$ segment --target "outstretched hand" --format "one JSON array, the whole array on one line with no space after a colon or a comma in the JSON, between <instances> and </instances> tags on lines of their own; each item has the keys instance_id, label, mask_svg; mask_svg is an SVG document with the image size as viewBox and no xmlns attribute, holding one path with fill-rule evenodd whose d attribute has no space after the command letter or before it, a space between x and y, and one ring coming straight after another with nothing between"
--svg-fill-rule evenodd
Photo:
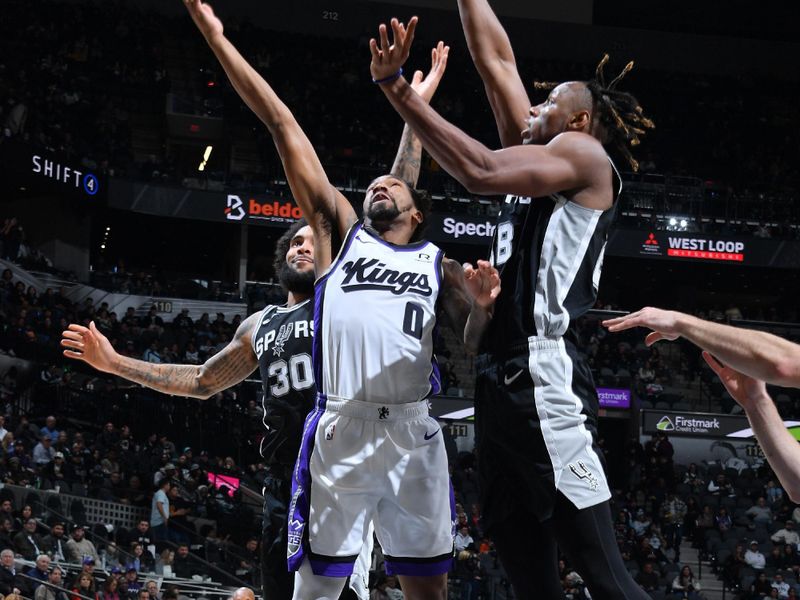
<instances>
[{"instance_id":1,"label":"outstretched hand","mask_svg":"<svg viewBox=\"0 0 800 600\"><path fill-rule=\"evenodd\" d=\"M716 358L704 350L702 355L706 362L717 375L733 399L747 411L752 407L760 400L769 399L765 382L755 379L720 363Z\"/></svg>"},{"instance_id":2,"label":"outstretched hand","mask_svg":"<svg viewBox=\"0 0 800 600\"><path fill-rule=\"evenodd\" d=\"M675 341L680 335L677 328L679 313L650 307L646 307L640 310L618 318L603 320L602 325L608 328L610 332L618 332L636 327L644 327L653 330L645 339L646 346L650 346L660 340Z\"/></svg>"},{"instance_id":3,"label":"outstretched hand","mask_svg":"<svg viewBox=\"0 0 800 600\"><path fill-rule=\"evenodd\" d=\"M190 15L198 28L206 39L209 40L213 37L223 35L223 25L219 18L215 15L211 6L201 0L183 0L186 7Z\"/></svg>"},{"instance_id":4,"label":"outstretched hand","mask_svg":"<svg viewBox=\"0 0 800 600\"><path fill-rule=\"evenodd\" d=\"M370 40L370 49L372 56L370 68L373 79L377 81L385 79L397 74L408 58L418 19L415 15L410 20L407 27L394 18L390 21L393 35L393 44L389 43L388 30L384 23L379 26L379 42L374 38Z\"/></svg>"},{"instance_id":5,"label":"outstretched hand","mask_svg":"<svg viewBox=\"0 0 800 600\"><path fill-rule=\"evenodd\" d=\"M445 45L441 40L431 51L431 68L427 75L423 77L423 72L420 70L415 71L410 85L426 102L430 102L437 89L446 69L449 51L450 47Z\"/></svg>"},{"instance_id":6,"label":"outstretched hand","mask_svg":"<svg viewBox=\"0 0 800 600\"><path fill-rule=\"evenodd\" d=\"M480 260L477 263L477 269L467 262L463 265L465 284L467 290L473 298L474 303L485 309L491 308L501 291L501 285L499 273L488 261Z\"/></svg>"},{"instance_id":7,"label":"outstretched hand","mask_svg":"<svg viewBox=\"0 0 800 600\"><path fill-rule=\"evenodd\" d=\"M100 371L112 372L116 353L108 339L98 330L93 320L88 328L77 324L70 324L67 330L62 333L61 346L65 348L63 352L64 356L83 361Z\"/></svg>"}]
</instances>

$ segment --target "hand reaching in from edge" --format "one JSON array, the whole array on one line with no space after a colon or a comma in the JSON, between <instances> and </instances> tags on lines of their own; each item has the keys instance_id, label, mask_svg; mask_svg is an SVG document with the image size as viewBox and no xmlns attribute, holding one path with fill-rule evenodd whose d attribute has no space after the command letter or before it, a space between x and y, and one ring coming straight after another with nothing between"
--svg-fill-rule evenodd
<instances>
[{"instance_id":1,"label":"hand reaching in from edge","mask_svg":"<svg viewBox=\"0 0 800 600\"><path fill-rule=\"evenodd\" d=\"M385 79L397 74L408 58L418 19L415 15L409 20L408 28L394 17L390 23L393 34L393 44L389 43L388 30L384 23L379 26L379 42L374 38L370 40L370 49L372 56L370 68L373 79L377 81Z\"/></svg>"}]
</instances>

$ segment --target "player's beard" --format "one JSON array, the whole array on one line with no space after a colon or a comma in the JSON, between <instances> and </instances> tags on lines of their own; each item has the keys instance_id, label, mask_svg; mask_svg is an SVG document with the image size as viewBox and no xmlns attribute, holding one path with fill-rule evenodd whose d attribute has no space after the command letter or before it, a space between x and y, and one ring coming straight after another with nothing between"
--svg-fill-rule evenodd
<instances>
[{"instance_id":1,"label":"player's beard","mask_svg":"<svg viewBox=\"0 0 800 600\"><path fill-rule=\"evenodd\" d=\"M293 268L287 263L284 264L279 275L279 280L282 286L289 292L309 295L313 293L314 288L315 274L313 269L304 272L300 272Z\"/></svg>"},{"instance_id":2,"label":"player's beard","mask_svg":"<svg viewBox=\"0 0 800 600\"><path fill-rule=\"evenodd\" d=\"M389 203L383 202L371 205L367 211L366 216L370 221L372 226L378 231L382 231L388 228L391 223L401 214L394 200Z\"/></svg>"}]
</instances>

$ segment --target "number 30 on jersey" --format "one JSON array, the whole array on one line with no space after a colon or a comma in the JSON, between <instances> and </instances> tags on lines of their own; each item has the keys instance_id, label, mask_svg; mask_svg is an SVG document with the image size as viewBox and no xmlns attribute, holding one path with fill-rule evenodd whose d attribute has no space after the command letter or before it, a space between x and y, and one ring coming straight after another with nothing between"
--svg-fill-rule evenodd
<instances>
[{"instance_id":1,"label":"number 30 on jersey","mask_svg":"<svg viewBox=\"0 0 800 600\"><path fill-rule=\"evenodd\" d=\"M270 391L273 397L278 397L286 395L292 389L299 391L306 389L314 385L312 360L310 355L306 353L293 355L288 361L282 359L272 362L268 368L268 372L270 379L275 378L275 382L270 387Z\"/></svg>"}]
</instances>

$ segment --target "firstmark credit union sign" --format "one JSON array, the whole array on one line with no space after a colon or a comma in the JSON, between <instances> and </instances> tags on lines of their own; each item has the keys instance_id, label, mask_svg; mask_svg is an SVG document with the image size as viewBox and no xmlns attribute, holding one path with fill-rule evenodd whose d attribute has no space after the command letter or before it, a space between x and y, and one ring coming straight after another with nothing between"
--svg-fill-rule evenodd
<instances>
[{"instance_id":1,"label":"firstmark credit union sign","mask_svg":"<svg viewBox=\"0 0 800 600\"><path fill-rule=\"evenodd\" d=\"M642 429L645 434L654 434L660 432L673 436L715 437L721 438L732 437L749 427L746 417L705 413L696 413L672 411L646 410L642 413Z\"/></svg>"}]
</instances>

